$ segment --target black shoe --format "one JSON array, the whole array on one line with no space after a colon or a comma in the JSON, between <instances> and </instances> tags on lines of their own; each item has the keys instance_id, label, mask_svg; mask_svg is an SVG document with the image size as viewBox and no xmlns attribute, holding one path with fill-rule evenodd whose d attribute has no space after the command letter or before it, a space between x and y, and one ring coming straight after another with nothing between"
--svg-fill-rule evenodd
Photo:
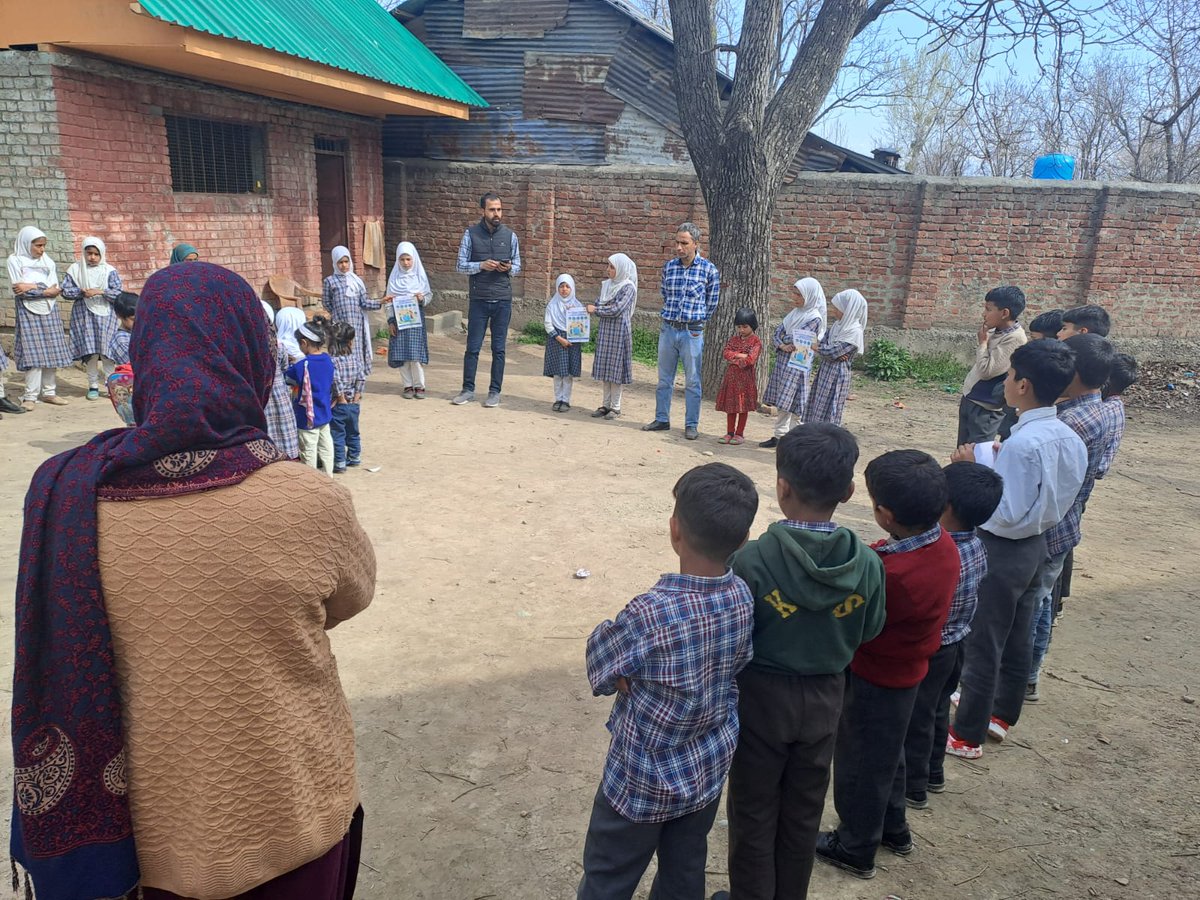
<instances>
[{"instance_id":1,"label":"black shoe","mask_svg":"<svg viewBox=\"0 0 1200 900\"><path fill-rule=\"evenodd\" d=\"M714 893L710 899L711 900L731 900L731 896L730 892L726 891L719 891Z\"/></svg>"},{"instance_id":2,"label":"black shoe","mask_svg":"<svg viewBox=\"0 0 1200 900\"><path fill-rule=\"evenodd\" d=\"M571 408L570 403L565 401L561 403L560 412L568 412Z\"/></svg>"},{"instance_id":3,"label":"black shoe","mask_svg":"<svg viewBox=\"0 0 1200 900\"><path fill-rule=\"evenodd\" d=\"M361 460L357 458L347 459L346 465L349 467L357 467L361 465Z\"/></svg>"},{"instance_id":4,"label":"black shoe","mask_svg":"<svg viewBox=\"0 0 1200 900\"><path fill-rule=\"evenodd\" d=\"M690 441L698 439L698 429L694 427L686 427L685 430L685 438Z\"/></svg>"},{"instance_id":5,"label":"black shoe","mask_svg":"<svg viewBox=\"0 0 1200 900\"><path fill-rule=\"evenodd\" d=\"M928 792L933 793L941 793L945 791L946 784L944 774L940 773L936 775L931 774L928 780L927 787Z\"/></svg>"},{"instance_id":6,"label":"black shoe","mask_svg":"<svg viewBox=\"0 0 1200 900\"><path fill-rule=\"evenodd\" d=\"M22 414L27 411L20 405L5 397L0 399L0 411L13 414Z\"/></svg>"},{"instance_id":7,"label":"black shoe","mask_svg":"<svg viewBox=\"0 0 1200 900\"><path fill-rule=\"evenodd\" d=\"M821 834L818 838L816 846L816 856L823 861L864 880L874 878L877 873L873 862L864 862L850 856L841 845L835 830Z\"/></svg>"},{"instance_id":8,"label":"black shoe","mask_svg":"<svg viewBox=\"0 0 1200 900\"><path fill-rule=\"evenodd\" d=\"M341 467L334 467L332 471L334 475L335 474L344 474L347 470L346 466Z\"/></svg>"},{"instance_id":9,"label":"black shoe","mask_svg":"<svg viewBox=\"0 0 1200 900\"><path fill-rule=\"evenodd\" d=\"M641 430L649 432L666 431L670 429L669 422L664 422L656 420L646 425L642 426Z\"/></svg>"},{"instance_id":10,"label":"black shoe","mask_svg":"<svg viewBox=\"0 0 1200 900\"><path fill-rule=\"evenodd\" d=\"M773 437L769 439L761 442L760 441L759 446L763 448L774 448L778 445L779 441L777 437Z\"/></svg>"},{"instance_id":11,"label":"black shoe","mask_svg":"<svg viewBox=\"0 0 1200 900\"><path fill-rule=\"evenodd\" d=\"M606 406L599 406L591 415L591 417L598 418L602 418L608 414L609 410Z\"/></svg>"},{"instance_id":12,"label":"black shoe","mask_svg":"<svg viewBox=\"0 0 1200 900\"><path fill-rule=\"evenodd\" d=\"M905 797L906 807L918 810L928 809L929 805L927 794L925 791L906 793Z\"/></svg>"},{"instance_id":13,"label":"black shoe","mask_svg":"<svg viewBox=\"0 0 1200 900\"><path fill-rule=\"evenodd\" d=\"M555 401L552 406L552 411L556 412L560 412L562 407L562 401Z\"/></svg>"},{"instance_id":14,"label":"black shoe","mask_svg":"<svg viewBox=\"0 0 1200 900\"><path fill-rule=\"evenodd\" d=\"M910 831L907 830L893 835L883 835L881 842L882 847L897 855L906 857L912 854L914 850L914 845Z\"/></svg>"}]
</instances>

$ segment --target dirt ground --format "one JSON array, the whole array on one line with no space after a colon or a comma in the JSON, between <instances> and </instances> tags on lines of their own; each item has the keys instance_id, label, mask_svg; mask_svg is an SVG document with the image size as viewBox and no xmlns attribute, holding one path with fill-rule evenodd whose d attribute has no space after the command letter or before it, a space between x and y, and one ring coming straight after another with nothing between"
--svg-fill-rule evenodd
<instances>
[{"instance_id":1,"label":"dirt ground","mask_svg":"<svg viewBox=\"0 0 1200 900\"><path fill-rule=\"evenodd\" d=\"M639 366L620 421L591 420L600 392L588 379L578 385L570 414L554 415L539 348L511 344L503 406L452 408L445 400L459 389L462 338L434 338L428 402L403 401L397 376L379 361L362 414L366 466L343 476L379 557L379 583L373 607L332 633L343 681L355 712L367 827L358 896L365 898L573 898L587 818L606 750L609 699L591 697L582 658L588 632L675 564L666 535L671 485L684 470L713 459L733 462L756 481L763 497L755 534L775 518L773 455L753 443L769 436L768 418L752 416L745 447L719 446L724 419L706 403L698 442L682 439L682 395L676 395L673 432L645 435L638 428L653 417L653 371ZM881 852L877 879L862 882L818 864L811 896L818 898L1176 898L1200 896L1200 793L1194 756L1200 739L1200 675L1194 637L1200 632L1199 529L1194 521L1200 482L1193 460L1200 424L1151 410L1134 412L1117 464L1090 502L1072 597L1051 651L1042 696L1003 745L990 744L982 761L948 761L948 790L911 816L919 850L906 860ZM118 422L108 402L84 402L82 372L59 376L73 405L0 421L1 501L10 512L0 527L10 561L0 572L0 594L13 597L22 497L38 463ZM954 440L957 398L939 391L872 384L857 375L846 423L859 437L864 463L884 450L914 446L946 458ZM710 840L709 891L726 887L727 826L721 813ZM868 539L879 538L861 486L840 519ZM11 685L12 605L0 603L0 686ZM10 396L18 393L15 372L6 376ZM12 771L7 737L2 762ZM834 825L831 800L824 821Z\"/></svg>"}]
</instances>

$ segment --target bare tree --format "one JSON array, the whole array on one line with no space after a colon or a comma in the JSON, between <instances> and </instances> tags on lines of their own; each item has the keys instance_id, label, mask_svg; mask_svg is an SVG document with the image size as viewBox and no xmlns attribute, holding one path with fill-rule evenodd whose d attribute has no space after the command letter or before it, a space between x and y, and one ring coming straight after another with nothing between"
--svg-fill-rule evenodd
<instances>
[{"instance_id":1,"label":"bare tree","mask_svg":"<svg viewBox=\"0 0 1200 900\"><path fill-rule=\"evenodd\" d=\"M910 57L901 59L896 66L896 89L887 108L887 125L881 142L899 149L906 168L917 174L952 176L965 174L970 154L965 132L965 122L970 111L970 82L974 68L966 55L953 48L944 48L933 53L920 48Z\"/></svg>"},{"instance_id":2,"label":"bare tree","mask_svg":"<svg viewBox=\"0 0 1200 900\"><path fill-rule=\"evenodd\" d=\"M973 153L978 162L979 174L995 177L1015 177L1030 174L1039 148L1037 141L1040 115L1036 93L1032 85L1015 78L1009 78L982 89L971 108L970 129Z\"/></svg>"},{"instance_id":3,"label":"bare tree","mask_svg":"<svg viewBox=\"0 0 1200 900\"><path fill-rule=\"evenodd\" d=\"M785 0L745 0L736 43L719 48L712 0L669 0L675 47L675 89L685 139L708 210L711 233L708 243L711 256L722 272L723 299L710 325L715 336L705 346L705 388L714 393L721 376L722 335L731 332L735 308L744 305L754 308L763 322L768 321L773 214L788 168L839 75L851 44L887 13L901 9L926 23L938 43L974 47L977 74L988 61L1026 38L1050 41L1037 49L1061 57L1085 38L1093 2L1080 0L825 0L805 8L791 57L784 57ZM717 60L719 49L727 49L737 57L729 102L721 103Z\"/></svg>"}]
</instances>

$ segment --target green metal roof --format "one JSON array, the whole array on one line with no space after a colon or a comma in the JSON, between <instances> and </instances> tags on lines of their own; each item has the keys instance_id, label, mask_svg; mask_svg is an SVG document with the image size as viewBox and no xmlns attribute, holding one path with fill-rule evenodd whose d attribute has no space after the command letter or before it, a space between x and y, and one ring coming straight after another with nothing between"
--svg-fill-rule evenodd
<instances>
[{"instance_id":1,"label":"green metal roof","mask_svg":"<svg viewBox=\"0 0 1200 900\"><path fill-rule=\"evenodd\" d=\"M488 103L374 0L138 0L147 14L164 22L248 43L435 97L484 108Z\"/></svg>"}]
</instances>

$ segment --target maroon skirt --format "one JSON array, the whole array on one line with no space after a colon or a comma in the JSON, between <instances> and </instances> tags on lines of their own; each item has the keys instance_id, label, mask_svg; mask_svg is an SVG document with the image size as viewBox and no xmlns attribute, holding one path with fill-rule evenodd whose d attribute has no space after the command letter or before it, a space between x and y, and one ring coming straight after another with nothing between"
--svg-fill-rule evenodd
<instances>
[{"instance_id":1,"label":"maroon skirt","mask_svg":"<svg viewBox=\"0 0 1200 900\"><path fill-rule=\"evenodd\" d=\"M361 850L364 814L361 805L355 812L347 835L336 845L321 857L236 896L233 900L294 900L301 897L307 900L352 900L355 890ZM140 895L147 900L190 900L175 893L145 886Z\"/></svg>"}]
</instances>

